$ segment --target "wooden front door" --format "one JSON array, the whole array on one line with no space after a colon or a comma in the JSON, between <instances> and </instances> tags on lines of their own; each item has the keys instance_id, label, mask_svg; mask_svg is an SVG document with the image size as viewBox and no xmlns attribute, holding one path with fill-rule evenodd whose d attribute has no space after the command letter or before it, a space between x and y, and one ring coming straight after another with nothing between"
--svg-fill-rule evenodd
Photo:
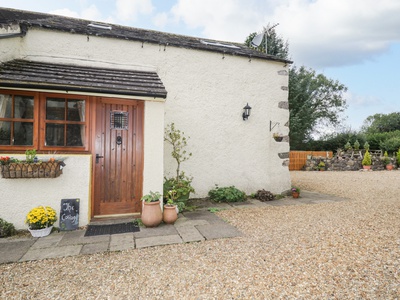
<instances>
[{"instance_id":1,"label":"wooden front door","mask_svg":"<svg viewBox=\"0 0 400 300\"><path fill-rule=\"evenodd\" d=\"M141 211L140 200L142 189L143 151L143 102L139 101L107 98L98 98L96 103L94 153L93 152L94 160L94 217L99 216L138 213Z\"/></svg>"}]
</instances>

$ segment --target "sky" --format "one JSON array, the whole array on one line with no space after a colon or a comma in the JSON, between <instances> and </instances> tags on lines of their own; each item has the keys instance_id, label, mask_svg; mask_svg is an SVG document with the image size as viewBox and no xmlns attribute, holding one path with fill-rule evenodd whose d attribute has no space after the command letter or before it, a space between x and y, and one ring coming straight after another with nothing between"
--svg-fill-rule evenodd
<instances>
[{"instance_id":1,"label":"sky","mask_svg":"<svg viewBox=\"0 0 400 300\"><path fill-rule=\"evenodd\" d=\"M243 42L251 32L260 32L268 25L280 24L275 27L276 33L289 43L290 58L297 67L304 66L324 75L347 86L348 90L344 96L347 101L348 107L344 114L345 120L342 126L352 130L358 130L366 118L377 113L387 114L400 111L396 93L400 85L399 73L400 61L400 0L394 0L208 0L38 0L0 0L0 6L19 9L42 12L153 30L232 42Z\"/></svg>"}]
</instances>

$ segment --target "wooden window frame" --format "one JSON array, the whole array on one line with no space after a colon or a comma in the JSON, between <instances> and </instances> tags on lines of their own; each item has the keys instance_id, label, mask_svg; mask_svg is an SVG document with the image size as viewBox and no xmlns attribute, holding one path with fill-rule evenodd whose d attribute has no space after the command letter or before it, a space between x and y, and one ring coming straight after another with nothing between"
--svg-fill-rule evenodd
<instances>
[{"instance_id":1,"label":"wooden window frame","mask_svg":"<svg viewBox=\"0 0 400 300\"><path fill-rule=\"evenodd\" d=\"M38 149L38 141L39 121L38 123L39 117L39 98L37 92L31 92L15 90L8 90L0 89L0 93L3 94L12 95L13 97L18 96L29 96L33 97L34 102L33 123L33 136L32 145L0 145L0 151L4 152L7 151L24 151L27 149ZM11 122L17 122L23 119L10 118ZM25 120L30 122L32 119Z\"/></svg>"},{"instance_id":2,"label":"wooden window frame","mask_svg":"<svg viewBox=\"0 0 400 300\"><path fill-rule=\"evenodd\" d=\"M91 100L89 96L76 94L77 95L73 95L58 93L51 93L17 90L0 89L0 93L16 96L32 96L34 100L33 127L33 145L0 145L0 152L6 153L9 152L24 152L28 149L35 149L39 152L53 151L57 151L69 153L85 153L89 152L90 138L90 122L89 117ZM52 120L46 121L46 98L53 98L76 99L85 100L85 119L84 123L85 129L85 142L83 146L45 146L45 133L46 123L57 123ZM66 119L62 124L69 124Z\"/></svg>"},{"instance_id":3,"label":"wooden window frame","mask_svg":"<svg viewBox=\"0 0 400 300\"><path fill-rule=\"evenodd\" d=\"M84 95L71 95L67 94L47 93L41 93L40 96L40 135L39 133L40 139L39 144L41 145L39 150L46 151L57 151L80 152L87 152L89 149L89 112L90 110L89 97ZM78 100L76 99L85 100L85 119L84 123L85 129L85 142L83 146L49 146L45 145L46 127L47 123L57 124L55 123L64 124L69 124L68 120L58 121L50 120L46 120L46 98L58 98L71 99ZM75 124L77 122L71 122Z\"/></svg>"}]
</instances>

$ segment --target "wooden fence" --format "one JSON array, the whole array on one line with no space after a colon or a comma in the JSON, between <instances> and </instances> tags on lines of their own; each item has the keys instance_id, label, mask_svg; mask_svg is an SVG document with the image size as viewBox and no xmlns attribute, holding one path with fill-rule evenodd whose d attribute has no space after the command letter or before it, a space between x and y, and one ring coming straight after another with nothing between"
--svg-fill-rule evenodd
<instances>
[{"instance_id":1,"label":"wooden fence","mask_svg":"<svg viewBox=\"0 0 400 300\"><path fill-rule=\"evenodd\" d=\"M295 170L301 170L305 164L307 159L308 155L333 158L333 152L331 151L290 151L289 160L289 169L290 171Z\"/></svg>"}]
</instances>

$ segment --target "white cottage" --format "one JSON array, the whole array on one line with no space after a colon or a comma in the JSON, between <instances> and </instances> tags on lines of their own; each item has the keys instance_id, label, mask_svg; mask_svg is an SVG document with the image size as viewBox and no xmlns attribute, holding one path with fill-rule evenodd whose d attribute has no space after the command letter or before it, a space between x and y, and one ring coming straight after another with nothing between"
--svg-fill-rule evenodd
<instances>
[{"instance_id":1,"label":"white cottage","mask_svg":"<svg viewBox=\"0 0 400 300\"><path fill-rule=\"evenodd\" d=\"M106 216L123 216L141 213L140 197L150 191L162 191L164 177L173 175L176 167L169 147L164 145L163 136L165 126L172 122L190 138L188 149L194 155L181 166L187 175L193 176L194 197L204 197L215 185L224 186L233 185L249 194L263 188L277 194L290 189L288 165L288 61L252 50L241 44L204 39L40 13L0 8L0 155L24 159L26 149L37 149L39 159L46 160L53 156L62 157L66 165L61 175L55 178L20 179L0 178L0 217L20 228L26 228L23 220L30 209L39 205L50 205L59 211L61 199L80 198L80 226L86 225L91 219ZM249 119L242 118L243 108L248 103L252 107ZM283 134L284 138L280 143L274 140L273 133Z\"/></svg>"}]
</instances>

